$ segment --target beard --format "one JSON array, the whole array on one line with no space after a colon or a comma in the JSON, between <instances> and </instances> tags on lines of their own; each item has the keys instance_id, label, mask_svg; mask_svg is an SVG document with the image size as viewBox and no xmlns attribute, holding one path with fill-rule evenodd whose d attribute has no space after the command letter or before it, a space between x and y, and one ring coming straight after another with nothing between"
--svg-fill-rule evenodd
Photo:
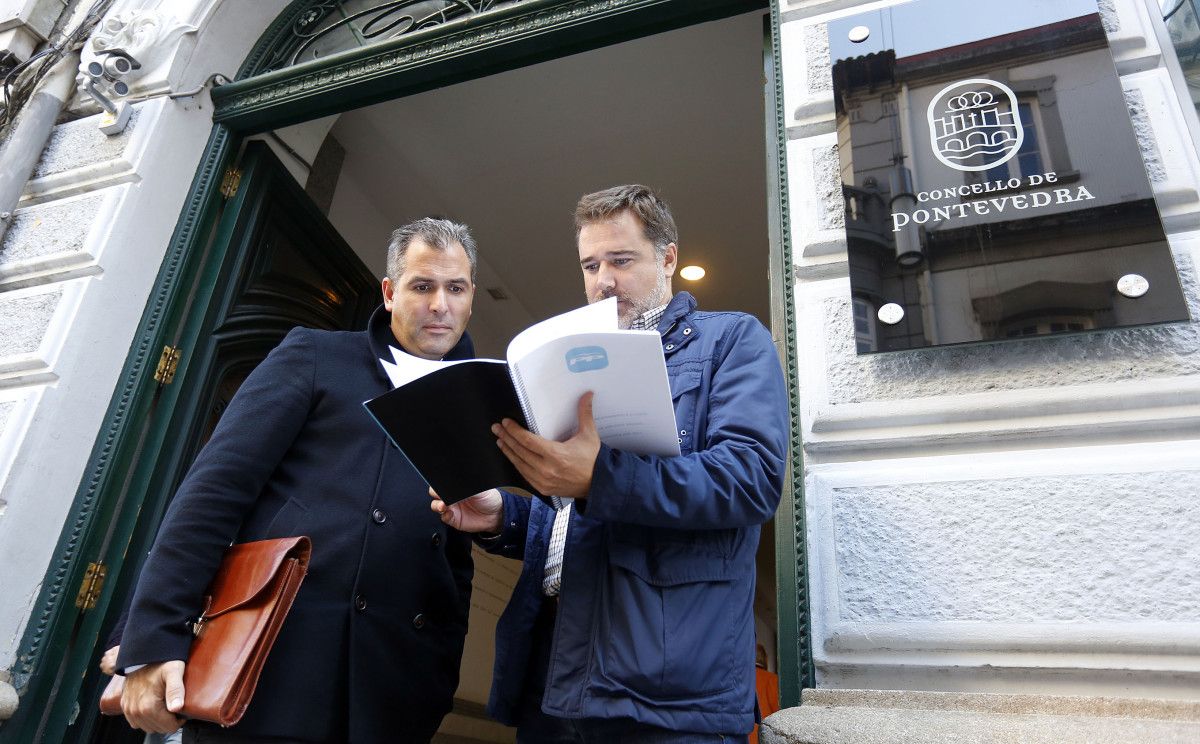
<instances>
[{"instance_id":1,"label":"beard","mask_svg":"<svg viewBox=\"0 0 1200 744\"><path fill-rule=\"evenodd\" d=\"M657 274L655 284L650 290L638 296L631 296L612 290L602 292L592 300L593 303L613 296L626 304L624 310L619 311L618 322L619 328L627 330L632 326L633 322L647 312L656 308L665 303L667 299L667 280L664 268L660 264L657 268Z\"/></svg>"}]
</instances>

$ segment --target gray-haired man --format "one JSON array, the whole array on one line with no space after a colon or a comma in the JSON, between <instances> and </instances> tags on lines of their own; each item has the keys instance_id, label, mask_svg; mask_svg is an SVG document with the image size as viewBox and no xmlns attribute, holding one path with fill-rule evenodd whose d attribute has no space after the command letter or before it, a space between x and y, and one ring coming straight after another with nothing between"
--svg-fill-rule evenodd
<instances>
[{"instance_id":1,"label":"gray-haired man","mask_svg":"<svg viewBox=\"0 0 1200 744\"><path fill-rule=\"evenodd\" d=\"M382 280L383 302L362 332L332 332L295 328L243 383L173 500L140 579L123 635L117 668L129 673L122 704L130 724L154 733L174 730L187 693L182 680L191 638L187 623L202 611L202 594L229 543L308 534L314 547L309 572L264 669L257 691L241 723L228 729L189 721L184 741L428 742L452 704L466 629L473 567L468 537L446 527L426 508L426 485L404 456L393 448L360 404L391 388L380 359L391 359L389 345L428 359L473 357L471 341L464 335L474 293L475 245L466 227L443 219L423 219L396 230L389 247L388 276Z\"/></svg>"}]
</instances>

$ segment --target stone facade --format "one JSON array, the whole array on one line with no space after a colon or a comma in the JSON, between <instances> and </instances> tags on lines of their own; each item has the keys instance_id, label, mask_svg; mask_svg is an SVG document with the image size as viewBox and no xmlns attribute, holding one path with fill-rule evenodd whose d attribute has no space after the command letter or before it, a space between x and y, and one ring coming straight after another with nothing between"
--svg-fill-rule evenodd
<instances>
[{"instance_id":1,"label":"stone facade","mask_svg":"<svg viewBox=\"0 0 1200 744\"><path fill-rule=\"evenodd\" d=\"M144 59L146 71L136 86L143 91L198 90L195 96L172 99L159 96L137 104L125 131L111 137L98 130L98 115L56 125L0 248L0 566L0 669L11 670L26 627L46 623L34 608L43 586L51 586L59 600L76 588L61 586L67 567L55 550L63 533L76 542L85 526L68 524L68 517L164 256L211 127L211 106L201 85L212 69L228 68L230 59L242 59L286 1L255 3L252 9L199 0L185 3L135 2L117 3L137 10L142 23L152 16L165 31L166 43ZM23 681L15 674L11 682L19 688Z\"/></svg>"},{"instance_id":2,"label":"stone facade","mask_svg":"<svg viewBox=\"0 0 1200 744\"><path fill-rule=\"evenodd\" d=\"M1200 677L1200 513L1193 502L1200 489L1197 426L1200 398L1200 324L1193 322L1063 337L859 356L855 349L825 22L878 5L848 0L781 0L791 220L796 286L814 653L819 686L1194 697ZM1199 252L1196 145L1184 118L1189 102L1174 85L1146 2L1114 0L1099 4L1148 174L1155 190L1192 318L1200 318L1196 265Z\"/></svg>"}]
</instances>

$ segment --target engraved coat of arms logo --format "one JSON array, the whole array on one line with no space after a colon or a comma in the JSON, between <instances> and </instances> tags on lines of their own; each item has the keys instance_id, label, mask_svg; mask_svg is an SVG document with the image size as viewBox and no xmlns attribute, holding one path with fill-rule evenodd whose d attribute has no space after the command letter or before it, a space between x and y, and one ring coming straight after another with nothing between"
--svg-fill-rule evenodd
<instances>
[{"instance_id":1,"label":"engraved coat of arms logo","mask_svg":"<svg viewBox=\"0 0 1200 744\"><path fill-rule=\"evenodd\" d=\"M1025 138L1015 93L1006 85L989 79L975 78L953 83L942 89L932 100L927 111L932 150L941 162L951 168L962 171L982 171L1001 165L1017 154Z\"/></svg>"}]
</instances>

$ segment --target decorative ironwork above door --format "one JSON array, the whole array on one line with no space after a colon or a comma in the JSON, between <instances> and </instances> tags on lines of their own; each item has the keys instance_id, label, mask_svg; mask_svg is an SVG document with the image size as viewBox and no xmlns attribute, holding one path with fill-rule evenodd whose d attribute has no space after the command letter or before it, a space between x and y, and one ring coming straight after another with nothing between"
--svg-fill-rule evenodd
<instances>
[{"instance_id":1,"label":"decorative ironwork above door","mask_svg":"<svg viewBox=\"0 0 1200 744\"><path fill-rule=\"evenodd\" d=\"M276 47L259 72L267 72L330 56L339 52L373 45L396 39L406 34L481 14L494 9L519 4L526 0L393 0L387 3L376 0L321 0L304 9L293 22L290 34Z\"/></svg>"},{"instance_id":2,"label":"decorative ironwork above door","mask_svg":"<svg viewBox=\"0 0 1200 744\"><path fill-rule=\"evenodd\" d=\"M424 0L368 1L362 0L296 0L269 26L239 69L234 82L213 87L214 120L246 135L325 116L508 69L554 59L568 50L573 53L683 26L761 9L766 0Z\"/></svg>"}]
</instances>

